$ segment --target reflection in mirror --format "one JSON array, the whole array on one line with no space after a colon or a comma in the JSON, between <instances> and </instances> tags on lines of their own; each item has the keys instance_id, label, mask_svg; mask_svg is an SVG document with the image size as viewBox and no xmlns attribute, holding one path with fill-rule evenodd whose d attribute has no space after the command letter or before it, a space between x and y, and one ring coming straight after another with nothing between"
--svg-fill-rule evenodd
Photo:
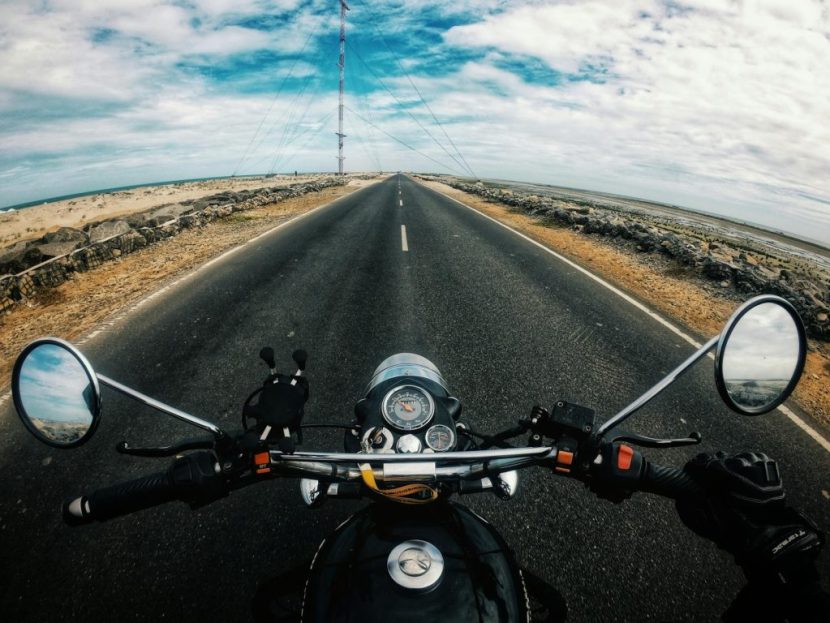
<instances>
[{"instance_id":1,"label":"reflection in mirror","mask_svg":"<svg viewBox=\"0 0 830 623\"><path fill-rule=\"evenodd\" d=\"M31 349L20 367L17 389L19 405L22 409L21 416L31 424L31 428L49 442L59 445L70 445L79 441L92 427L97 407L97 395L91 379L86 369L70 351L56 344L45 343Z\"/></svg>"},{"instance_id":2,"label":"reflection in mirror","mask_svg":"<svg viewBox=\"0 0 830 623\"><path fill-rule=\"evenodd\" d=\"M799 368L802 347L796 322L786 308L768 301L750 309L736 323L723 349L721 368L726 391L737 407L752 410L761 410L778 402L787 390Z\"/></svg>"}]
</instances>

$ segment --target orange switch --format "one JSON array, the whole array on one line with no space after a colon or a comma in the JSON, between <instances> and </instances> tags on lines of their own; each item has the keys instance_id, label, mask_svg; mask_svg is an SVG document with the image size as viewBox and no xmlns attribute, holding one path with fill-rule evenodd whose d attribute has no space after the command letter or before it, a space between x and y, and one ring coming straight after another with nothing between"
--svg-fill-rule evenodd
<instances>
[{"instance_id":1,"label":"orange switch","mask_svg":"<svg viewBox=\"0 0 830 623\"><path fill-rule=\"evenodd\" d=\"M629 446L620 444L618 451L617 462L618 469L622 470L626 470L630 469L634 453L633 449Z\"/></svg>"}]
</instances>

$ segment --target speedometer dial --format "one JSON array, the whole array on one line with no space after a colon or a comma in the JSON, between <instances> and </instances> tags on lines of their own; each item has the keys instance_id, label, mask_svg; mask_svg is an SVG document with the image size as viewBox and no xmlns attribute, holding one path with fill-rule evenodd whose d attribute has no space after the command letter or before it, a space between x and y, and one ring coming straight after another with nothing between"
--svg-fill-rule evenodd
<instances>
[{"instance_id":1,"label":"speedometer dial","mask_svg":"<svg viewBox=\"0 0 830 623\"><path fill-rule=\"evenodd\" d=\"M437 424L428 429L425 436L427 445L433 450L437 452L447 451L453 447L455 443L455 433L447 426L441 424Z\"/></svg>"},{"instance_id":2,"label":"speedometer dial","mask_svg":"<svg viewBox=\"0 0 830 623\"><path fill-rule=\"evenodd\" d=\"M414 430L425 426L432 418L434 411L434 404L431 396L421 388L413 385L404 385L392 389L385 397L382 404L382 411L384 419L392 426L401 430Z\"/></svg>"}]
</instances>

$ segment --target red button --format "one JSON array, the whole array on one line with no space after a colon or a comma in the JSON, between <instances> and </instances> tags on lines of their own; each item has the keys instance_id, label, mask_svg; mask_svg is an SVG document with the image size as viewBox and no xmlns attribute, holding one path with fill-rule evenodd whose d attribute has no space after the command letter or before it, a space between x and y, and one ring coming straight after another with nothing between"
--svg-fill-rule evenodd
<instances>
[{"instance_id":1,"label":"red button","mask_svg":"<svg viewBox=\"0 0 830 623\"><path fill-rule=\"evenodd\" d=\"M617 456L618 469L622 470L626 470L630 469L633 458L634 452L630 446L624 445L620 445L618 449L618 458Z\"/></svg>"}]
</instances>

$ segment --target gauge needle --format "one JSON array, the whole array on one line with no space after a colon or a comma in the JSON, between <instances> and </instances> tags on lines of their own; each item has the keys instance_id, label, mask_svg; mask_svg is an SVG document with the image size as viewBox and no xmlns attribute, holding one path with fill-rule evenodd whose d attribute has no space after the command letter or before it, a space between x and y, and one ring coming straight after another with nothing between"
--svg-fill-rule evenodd
<instances>
[{"instance_id":1,"label":"gauge needle","mask_svg":"<svg viewBox=\"0 0 830 623\"><path fill-rule=\"evenodd\" d=\"M403 403L401 403L403 407L407 412L411 412L414 410L412 406L410 404L402 402Z\"/></svg>"}]
</instances>

